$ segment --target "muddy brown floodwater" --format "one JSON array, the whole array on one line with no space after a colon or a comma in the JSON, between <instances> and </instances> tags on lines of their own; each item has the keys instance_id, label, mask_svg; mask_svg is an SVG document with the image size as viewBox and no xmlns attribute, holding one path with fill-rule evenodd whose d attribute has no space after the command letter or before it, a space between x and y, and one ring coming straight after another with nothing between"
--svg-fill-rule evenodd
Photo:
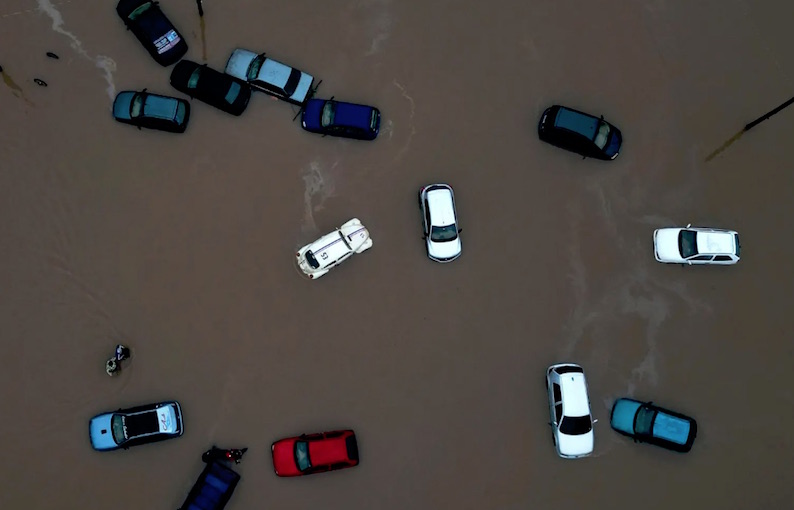
<instances>
[{"instance_id":1,"label":"muddy brown floodwater","mask_svg":"<svg viewBox=\"0 0 794 510\"><path fill-rule=\"evenodd\" d=\"M211 445L250 448L238 469L243 479L227 508L433 509L626 508L789 509L794 495L792 331L792 141L794 108L776 114L706 163L705 159L751 121L792 96L791 25L794 3L770 0L438 1L381 0L204 2L208 64L220 70L235 46L265 51L322 79L319 96L378 105L384 114L381 135L373 144L321 137L302 132L290 106L257 93L240 119L197 102L185 135L140 131L112 120L111 99L122 89L142 89L179 96L168 84L169 69L158 66L117 18L113 2L8 0L0 5L0 56L6 86L0 83L0 296L2 448L6 458L0 481L0 509L177 508L202 468L200 454ZM589 460L561 461L552 447L543 377L548 364L570 360L584 365L595 418L596 450ZM186 431L183 438L118 452L94 453L87 437L88 418L101 411L175 398L183 404ZM357 430L363 463L353 470L293 480L275 478L268 445L280 437L345 427ZM622 155L612 163L585 160L537 141L536 124L543 109L557 102L605 116L625 134ZM629 394L695 416L701 428L691 454L681 455L628 441L608 428L612 401ZM681 268L653 261L652 229L688 223L737 229L742 236L743 260L734 267ZM419 186L441 180L454 186L462 225L463 257L449 265L434 264L425 257L415 196ZM314 282L298 276L293 250L355 215L370 229L375 247ZM162 0L162 8L188 39L191 60L202 60L201 29L195 1ZM118 342L132 346L133 357L117 377L108 378L102 366Z\"/></svg>"}]
</instances>

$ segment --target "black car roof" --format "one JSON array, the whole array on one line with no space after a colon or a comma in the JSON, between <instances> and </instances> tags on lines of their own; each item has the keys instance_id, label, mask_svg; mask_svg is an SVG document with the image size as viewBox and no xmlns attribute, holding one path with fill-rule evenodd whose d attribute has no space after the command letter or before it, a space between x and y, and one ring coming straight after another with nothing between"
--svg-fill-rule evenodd
<instances>
[{"instance_id":1,"label":"black car roof","mask_svg":"<svg viewBox=\"0 0 794 510\"><path fill-rule=\"evenodd\" d=\"M599 121L597 117L575 110L561 106L554 121L554 126L559 128L566 129L584 135L590 139L594 139Z\"/></svg>"}]
</instances>

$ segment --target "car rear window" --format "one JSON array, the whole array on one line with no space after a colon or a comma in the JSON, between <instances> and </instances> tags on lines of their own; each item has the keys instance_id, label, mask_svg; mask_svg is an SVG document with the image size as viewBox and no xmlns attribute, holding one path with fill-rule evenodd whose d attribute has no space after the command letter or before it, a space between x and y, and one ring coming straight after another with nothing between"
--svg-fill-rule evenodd
<instances>
[{"instance_id":1,"label":"car rear window","mask_svg":"<svg viewBox=\"0 0 794 510\"><path fill-rule=\"evenodd\" d=\"M287 95L290 96L294 93L300 80L302 73L296 69L292 69L292 70L285 86L284 85L284 90Z\"/></svg>"},{"instance_id":2,"label":"car rear window","mask_svg":"<svg viewBox=\"0 0 794 510\"><path fill-rule=\"evenodd\" d=\"M140 6L133 11L129 14L128 19L132 21L139 17L142 14L152 7L152 2L147 2Z\"/></svg>"},{"instance_id":3,"label":"car rear window","mask_svg":"<svg viewBox=\"0 0 794 510\"><path fill-rule=\"evenodd\" d=\"M592 429L592 424L590 416L571 417L567 416L564 417L560 426L560 432L567 435L581 435L590 432Z\"/></svg>"},{"instance_id":4,"label":"car rear window","mask_svg":"<svg viewBox=\"0 0 794 510\"><path fill-rule=\"evenodd\" d=\"M309 250L309 251L306 252L305 257L310 266L314 269L319 269L320 265L313 253L313 252Z\"/></svg>"},{"instance_id":5,"label":"car rear window","mask_svg":"<svg viewBox=\"0 0 794 510\"><path fill-rule=\"evenodd\" d=\"M202 68L198 66L193 72L189 78L187 84L187 88L192 89L196 89L198 83Z\"/></svg>"},{"instance_id":6,"label":"car rear window","mask_svg":"<svg viewBox=\"0 0 794 510\"><path fill-rule=\"evenodd\" d=\"M696 232L689 230L681 230L679 234L679 250L682 258L687 258L698 254L696 238Z\"/></svg>"},{"instance_id":7,"label":"car rear window","mask_svg":"<svg viewBox=\"0 0 794 510\"><path fill-rule=\"evenodd\" d=\"M235 82L232 82L230 87L225 96L225 101L232 105L239 95L242 89L239 83Z\"/></svg>"},{"instance_id":8,"label":"car rear window","mask_svg":"<svg viewBox=\"0 0 794 510\"><path fill-rule=\"evenodd\" d=\"M299 470L304 471L311 468L311 463L309 458L308 443L304 441L297 441L295 444L295 457L297 466Z\"/></svg>"}]
</instances>

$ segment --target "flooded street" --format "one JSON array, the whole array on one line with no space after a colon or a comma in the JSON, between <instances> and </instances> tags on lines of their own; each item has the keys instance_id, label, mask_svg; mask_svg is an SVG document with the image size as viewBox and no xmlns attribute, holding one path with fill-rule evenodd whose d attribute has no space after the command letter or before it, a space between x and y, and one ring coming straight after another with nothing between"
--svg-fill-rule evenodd
<instances>
[{"instance_id":1,"label":"flooded street","mask_svg":"<svg viewBox=\"0 0 794 510\"><path fill-rule=\"evenodd\" d=\"M794 126L793 106L737 137L745 125L794 96L794 67L790 55L793 3L776 0L476 1L359 0L270 2L205 0L203 23L194 1L161 0L161 8L189 42L188 58L221 71L235 47L264 53L323 79L316 96L378 106L383 116L379 138L371 143L315 135L302 131L296 108L257 92L239 119L193 99L190 124L183 135L136 129L112 120L111 104L118 91L141 90L184 98L169 83L170 68L159 67L116 15L114 2L6 0L0 4L0 198L0 327L5 353L0 364L0 439L11 460L0 481L0 509L178 508L203 468L200 454L211 446L249 447L229 509L517 510L530 508L787 509L794 495L792 340L794 184L789 152ZM589 459L558 459L551 438L544 370L562 360L580 363L586 372L595 424L595 453ZM97 413L172 399L183 405L185 434L177 440L108 453L92 451L87 422ZM269 445L281 437L345 428L356 430L362 463L353 470L282 480L274 475ZM632 442L609 428L611 403L627 395L696 417L699 436L686 456ZM601 115L621 129L625 143L615 162L587 160L537 140L537 120L554 103ZM735 266L680 267L654 261L653 229L685 224L736 229L742 238L742 260ZM451 264L436 264L426 257L417 198L419 187L439 181L454 186L464 254ZM294 251L356 216L368 227L375 245L315 282L304 278L294 262ZM132 347L132 359L111 379L102 368L118 342Z\"/></svg>"}]
</instances>

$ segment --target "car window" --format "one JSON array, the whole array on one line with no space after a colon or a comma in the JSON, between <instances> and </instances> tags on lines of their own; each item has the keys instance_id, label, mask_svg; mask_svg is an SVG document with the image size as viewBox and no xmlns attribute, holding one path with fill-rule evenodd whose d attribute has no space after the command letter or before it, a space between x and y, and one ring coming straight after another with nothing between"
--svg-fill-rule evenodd
<instances>
[{"instance_id":1,"label":"car window","mask_svg":"<svg viewBox=\"0 0 794 510\"><path fill-rule=\"evenodd\" d=\"M679 244L679 250L682 258L688 258L698 254L696 243L696 232L684 229L680 231L678 240Z\"/></svg>"},{"instance_id":2,"label":"car window","mask_svg":"<svg viewBox=\"0 0 794 510\"><path fill-rule=\"evenodd\" d=\"M427 200L424 201L425 211L425 223L426 227L430 225L430 213Z\"/></svg>"},{"instance_id":3,"label":"car window","mask_svg":"<svg viewBox=\"0 0 794 510\"><path fill-rule=\"evenodd\" d=\"M560 403L555 405L554 410L555 408L555 417L556 423L558 423L559 424L562 418L562 404Z\"/></svg>"},{"instance_id":4,"label":"car window","mask_svg":"<svg viewBox=\"0 0 794 510\"><path fill-rule=\"evenodd\" d=\"M258 55L251 63L249 67L247 76L248 80L255 80L257 77L261 68L261 67L265 60L265 55Z\"/></svg>"},{"instance_id":5,"label":"car window","mask_svg":"<svg viewBox=\"0 0 794 510\"><path fill-rule=\"evenodd\" d=\"M152 7L152 2L147 2L137 8L129 14L128 19L132 21L139 17L142 14Z\"/></svg>"},{"instance_id":6,"label":"car window","mask_svg":"<svg viewBox=\"0 0 794 510\"><path fill-rule=\"evenodd\" d=\"M720 256L716 256L715 259L717 261L730 261L732 257L721 255Z\"/></svg>"},{"instance_id":7,"label":"car window","mask_svg":"<svg viewBox=\"0 0 794 510\"><path fill-rule=\"evenodd\" d=\"M181 101L179 101L177 105L177 109L176 113L175 120L178 125L183 125L186 115L186 104Z\"/></svg>"},{"instance_id":8,"label":"car window","mask_svg":"<svg viewBox=\"0 0 794 510\"><path fill-rule=\"evenodd\" d=\"M605 146L609 137L610 129L609 124L603 121L601 121L595 136L594 141L595 145L600 149L604 149Z\"/></svg>"},{"instance_id":9,"label":"car window","mask_svg":"<svg viewBox=\"0 0 794 510\"><path fill-rule=\"evenodd\" d=\"M647 406L643 406L639 408L635 417L634 430L636 435L650 435L652 430L654 419L655 419L656 411Z\"/></svg>"},{"instance_id":10,"label":"car window","mask_svg":"<svg viewBox=\"0 0 794 510\"><path fill-rule=\"evenodd\" d=\"M132 118L136 118L142 116L143 112L144 98L144 94L139 93L134 96L131 106L130 115Z\"/></svg>"},{"instance_id":11,"label":"car window","mask_svg":"<svg viewBox=\"0 0 794 510\"><path fill-rule=\"evenodd\" d=\"M332 470L341 469L347 467L347 464L343 462L339 462L341 463L335 463L330 466L331 471Z\"/></svg>"},{"instance_id":12,"label":"car window","mask_svg":"<svg viewBox=\"0 0 794 510\"><path fill-rule=\"evenodd\" d=\"M712 256L706 255L702 255L695 257L691 260L702 261L708 261L712 260Z\"/></svg>"},{"instance_id":13,"label":"car window","mask_svg":"<svg viewBox=\"0 0 794 510\"><path fill-rule=\"evenodd\" d=\"M233 104L238 97L242 89L241 85L235 81L233 81L229 89L226 94L225 99L226 103Z\"/></svg>"},{"instance_id":14,"label":"car window","mask_svg":"<svg viewBox=\"0 0 794 510\"><path fill-rule=\"evenodd\" d=\"M305 253L305 257L310 266L314 269L316 269L320 267L320 265L313 253L313 252L309 250Z\"/></svg>"},{"instance_id":15,"label":"car window","mask_svg":"<svg viewBox=\"0 0 794 510\"><path fill-rule=\"evenodd\" d=\"M312 467L310 462L308 448L308 443L305 441L297 441L295 444L295 456L297 468L301 471L306 471Z\"/></svg>"},{"instance_id":16,"label":"car window","mask_svg":"<svg viewBox=\"0 0 794 510\"><path fill-rule=\"evenodd\" d=\"M559 384L555 383L552 384L554 402L561 402L562 399L561 394L561 389Z\"/></svg>"},{"instance_id":17,"label":"car window","mask_svg":"<svg viewBox=\"0 0 794 510\"><path fill-rule=\"evenodd\" d=\"M203 67L197 67L193 72L189 78L187 84L187 88L192 89L196 89L201 71Z\"/></svg>"},{"instance_id":18,"label":"car window","mask_svg":"<svg viewBox=\"0 0 794 510\"><path fill-rule=\"evenodd\" d=\"M124 421L122 415L114 414L111 419L111 427L114 441L118 444L120 444L125 441L126 438L124 430Z\"/></svg>"},{"instance_id":19,"label":"car window","mask_svg":"<svg viewBox=\"0 0 794 510\"><path fill-rule=\"evenodd\" d=\"M590 416L586 415L587 416L572 417L568 416L564 417L560 426L560 432L561 432L567 435L579 435L587 433L592 430L592 424Z\"/></svg>"},{"instance_id":20,"label":"car window","mask_svg":"<svg viewBox=\"0 0 794 510\"><path fill-rule=\"evenodd\" d=\"M289 77L284 87L284 91L289 97L294 93L301 78L301 72L293 68Z\"/></svg>"},{"instance_id":21,"label":"car window","mask_svg":"<svg viewBox=\"0 0 794 510\"><path fill-rule=\"evenodd\" d=\"M332 125L334 120L335 114L335 103L331 101L327 101L323 107L322 112L321 119L321 123L322 127L326 128Z\"/></svg>"},{"instance_id":22,"label":"car window","mask_svg":"<svg viewBox=\"0 0 794 510\"><path fill-rule=\"evenodd\" d=\"M431 232L430 237L432 241L437 242L448 242L457 239L458 235L457 228L455 224L451 224L443 227L431 226Z\"/></svg>"}]
</instances>

